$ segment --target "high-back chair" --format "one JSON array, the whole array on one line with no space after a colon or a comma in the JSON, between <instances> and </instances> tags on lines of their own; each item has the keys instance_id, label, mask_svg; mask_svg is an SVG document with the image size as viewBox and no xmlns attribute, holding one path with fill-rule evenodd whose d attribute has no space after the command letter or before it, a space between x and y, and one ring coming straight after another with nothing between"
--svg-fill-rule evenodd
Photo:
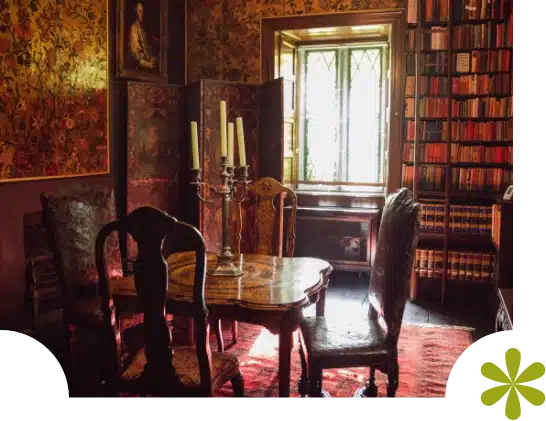
<instances>
[{"instance_id":1,"label":"high-back chair","mask_svg":"<svg viewBox=\"0 0 546 421\"><path fill-rule=\"evenodd\" d=\"M102 300L103 324L108 339L105 348L107 367L106 383L109 394L114 395L123 392L156 396L211 396L226 382L231 381L236 396L244 396L243 380L237 358L228 354L211 352L209 342L208 312L205 301L206 252L204 239L196 228L154 208L142 206L120 220L108 223L101 230L96 240L96 263ZM111 292L114 288L108 274L105 256L107 238L114 230L132 235L139 249L134 266L134 285L144 316L145 347L139 350L132 359L124 360L121 354L114 302ZM167 262L164 257L163 245L168 237L174 238L177 245L195 252L195 273L191 310L194 326L195 347L171 347L171 335L166 318L166 303L169 279Z\"/></svg>"},{"instance_id":2,"label":"high-back chair","mask_svg":"<svg viewBox=\"0 0 546 421\"><path fill-rule=\"evenodd\" d=\"M306 317L301 321L300 352L302 359L302 377L300 385L300 394L318 397L326 393L322 391L322 369L365 366L370 367L370 375L364 394L368 396L376 396L375 373L376 369L386 373L388 377L387 396L394 397L398 386L398 377L399 371L397 346L405 305L409 290L409 280L416 247L420 205L412 199L412 192L404 188L389 196L384 207L379 230L377 250L372 268L369 292L369 314L367 319L348 321L343 323L331 321L326 317Z\"/></svg>"},{"instance_id":3,"label":"high-back chair","mask_svg":"<svg viewBox=\"0 0 546 421\"><path fill-rule=\"evenodd\" d=\"M98 278L95 265L95 239L102 226L116 217L115 208L114 189L107 187L97 187L79 184L74 187L53 193L42 193L40 197L42 206L42 216L48 235L61 292L67 363L65 364L68 380L71 385L71 394L86 394L91 385L84 381L85 376L79 371L78 375L74 374L76 360L74 351L77 338L82 341L83 332L87 333L84 338L96 343L93 331L101 324L102 318L98 293ZM117 237L113 236L108 239L106 251L109 275L113 278L124 276L120 258L119 242ZM85 364L80 364L79 368L89 368L89 374L93 375L90 358Z\"/></svg>"}]
</instances>

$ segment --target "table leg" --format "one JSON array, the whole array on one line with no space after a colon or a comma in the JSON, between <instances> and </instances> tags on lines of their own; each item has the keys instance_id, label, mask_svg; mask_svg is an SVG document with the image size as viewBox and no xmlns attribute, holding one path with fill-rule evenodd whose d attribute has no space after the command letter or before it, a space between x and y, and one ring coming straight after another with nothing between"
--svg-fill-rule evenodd
<instances>
[{"instance_id":1,"label":"table leg","mask_svg":"<svg viewBox=\"0 0 546 421\"><path fill-rule=\"evenodd\" d=\"M293 331L282 326L279 337L279 397L289 397L290 389L290 378L291 356L291 352L293 345Z\"/></svg>"},{"instance_id":2,"label":"table leg","mask_svg":"<svg viewBox=\"0 0 546 421\"><path fill-rule=\"evenodd\" d=\"M316 304L316 316L319 317L323 317L325 314L325 308L326 292L326 288L322 288L320 291L319 295L319 299L317 303Z\"/></svg>"}]
</instances>

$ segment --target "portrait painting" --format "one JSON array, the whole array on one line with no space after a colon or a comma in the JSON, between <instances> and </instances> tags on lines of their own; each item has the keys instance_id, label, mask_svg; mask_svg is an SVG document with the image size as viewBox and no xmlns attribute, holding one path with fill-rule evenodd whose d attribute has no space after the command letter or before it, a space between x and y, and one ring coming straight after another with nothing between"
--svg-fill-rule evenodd
<instances>
[{"instance_id":1,"label":"portrait painting","mask_svg":"<svg viewBox=\"0 0 546 421\"><path fill-rule=\"evenodd\" d=\"M84 8L76 1L38 0L30 2L10 1L0 1L0 182L8 182L105 174L109 172L108 111L108 73L107 62L108 28L107 0L87 0Z\"/></svg>"},{"instance_id":2,"label":"portrait painting","mask_svg":"<svg viewBox=\"0 0 546 421\"><path fill-rule=\"evenodd\" d=\"M118 76L131 79L160 82L167 82L167 0L118 0L118 10L119 14L117 27L118 55Z\"/></svg>"}]
</instances>

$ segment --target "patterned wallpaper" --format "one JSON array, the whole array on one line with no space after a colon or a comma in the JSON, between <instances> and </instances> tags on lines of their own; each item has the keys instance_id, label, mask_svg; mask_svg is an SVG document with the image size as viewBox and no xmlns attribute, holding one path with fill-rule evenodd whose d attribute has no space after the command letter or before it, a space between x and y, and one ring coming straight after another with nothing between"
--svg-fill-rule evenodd
<instances>
[{"instance_id":1,"label":"patterned wallpaper","mask_svg":"<svg viewBox=\"0 0 546 421\"><path fill-rule=\"evenodd\" d=\"M188 83L203 78L260 83L260 21L261 17L282 16L321 13L332 13L355 10L384 9L403 7L405 0L187 0L187 55Z\"/></svg>"},{"instance_id":2,"label":"patterned wallpaper","mask_svg":"<svg viewBox=\"0 0 546 421\"><path fill-rule=\"evenodd\" d=\"M0 0L0 181L19 179L70 176L107 172L108 166L107 124L107 23L106 10L107 0Z\"/></svg>"}]
</instances>

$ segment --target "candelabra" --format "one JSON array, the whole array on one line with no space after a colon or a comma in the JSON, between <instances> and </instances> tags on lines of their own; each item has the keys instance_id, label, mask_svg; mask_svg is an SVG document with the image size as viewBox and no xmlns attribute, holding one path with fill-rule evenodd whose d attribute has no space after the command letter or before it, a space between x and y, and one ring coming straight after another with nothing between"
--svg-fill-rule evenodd
<instances>
[{"instance_id":1,"label":"candelabra","mask_svg":"<svg viewBox=\"0 0 546 421\"><path fill-rule=\"evenodd\" d=\"M216 267L207 270L207 274L218 276L239 276L243 274L243 268L233 263L233 254L229 245L230 241L229 228L229 217L230 203L232 200L239 203L246 199L248 180L248 166L243 166L239 167L239 171L238 178L235 177L235 168L228 166L226 156L221 157L220 170L221 184L217 186L212 186L205 182L201 182L202 169L192 169L193 175L193 181L190 183L196 186L196 192L198 199L206 203L210 203L214 201L206 199L201 195L201 186L220 196L222 207L222 249L218 256ZM243 193L237 198L237 186L241 184Z\"/></svg>"}]
</instances>

